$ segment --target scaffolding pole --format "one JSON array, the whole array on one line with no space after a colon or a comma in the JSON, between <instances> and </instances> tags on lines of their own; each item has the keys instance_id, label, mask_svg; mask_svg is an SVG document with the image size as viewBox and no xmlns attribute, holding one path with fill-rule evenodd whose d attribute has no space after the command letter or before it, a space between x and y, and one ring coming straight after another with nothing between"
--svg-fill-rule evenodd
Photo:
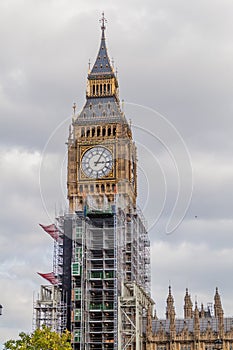
<instances>
[{"instance_id":1,"label":"scaffolding pole","mask_svg":"<svg viewBox=\"0 0 233 350\"><path fill-rule=\"evenodd\" d=\"M125 283L122 296L119 297L118 310L119 323L118 324L118 340L118 350L142 350L143 342L143 331L144 333L143 320L144 320L148 310L150 310L154 302L142 288L135 283Z\"/></svg>"}]
</instances>

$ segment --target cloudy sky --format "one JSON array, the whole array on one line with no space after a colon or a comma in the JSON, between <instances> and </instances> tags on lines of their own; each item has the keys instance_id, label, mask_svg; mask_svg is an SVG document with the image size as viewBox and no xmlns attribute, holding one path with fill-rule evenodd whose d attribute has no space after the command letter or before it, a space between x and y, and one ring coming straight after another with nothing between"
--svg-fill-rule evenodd
<instances>
[{"instance_id":1,"label":"cloudy sky","mask_svg":"<svg viewBox=\"0 0 233 350\"><path fill-rule=\"evenodd\" d=\"M49 224L66 205L65 195L66 141L72 113L72 104L76 101L79 111L84 103L87 72L89 58L92 64L99 48L100 34L99 19L103 10L108 21L106 34L109 54L118 70L121 99L125 100L125 111L131 122L138 147L139 169L139 203L149 223L152 255L152 295L155 301L158 317L164 317L168 286L171 282L176 305L177 318L183 316L183 299L186 286L190 291L193 301L206 304L213 301L215 286L219 287L226 316L233 316L233 282L232 278L233 256L233 122L232 118L233 64L232 20L233 4L231 0L145 0L109 1L57 0L0 0L0 41L1 45L0 66L0 191L1 198L0 225L0 302L4 307L0 322L0 344L22 331L31 331L33 292L36 297L40 284L45 282L35 273L52 271L52 240L39 228L38 223ZM192 198L184 218L175 230L170 230L169 221L173 226L185 215L185 208L190 198L192 183L193 189ZM179 208L172 213L179 193Z\"/></svg>"}]
</instances>

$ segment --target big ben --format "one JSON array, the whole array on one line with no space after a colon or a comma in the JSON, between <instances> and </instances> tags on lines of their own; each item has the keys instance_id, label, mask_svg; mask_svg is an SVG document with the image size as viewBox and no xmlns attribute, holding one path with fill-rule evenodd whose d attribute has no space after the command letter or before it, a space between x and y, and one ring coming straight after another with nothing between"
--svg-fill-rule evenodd
<instances>
[{"instance_id":1,"label":"big ben","mask_svg":"<svg viewBox=\"0 0 233 350\"><path fill-rule=\"evenodd\" d=\"M105 29L105 18L103 13L101 20L101 39L99 51L93 67L89 70L87 79L86 102L81 111L77 114L75 106L67 144L68 150L67 184L69 212L58 218L55 228L58 235L54 274L58 284L47 290L44 286L41 299L36 304L37 314L36 318L37 328L44 324L52 326L54 330L62 331L66 328L71 331L73 349L94 350L123 350L143 350L146 316L151 313L153 302L150 296L150 244L144 218L137 206L137 162L136 147L132 135L131 127L126 118L120 104L118 80L110 61L106 46ZM52 298L50 305L47 299L43 301L43 296ZM59 311L60 303L63 307L63 312Z\"/></svg>"}]
</instances>

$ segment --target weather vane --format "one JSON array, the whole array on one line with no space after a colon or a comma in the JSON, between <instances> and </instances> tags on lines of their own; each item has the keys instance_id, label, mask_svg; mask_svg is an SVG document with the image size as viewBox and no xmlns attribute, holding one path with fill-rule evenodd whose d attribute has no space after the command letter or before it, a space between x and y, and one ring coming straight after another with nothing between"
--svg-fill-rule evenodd
<instances>
[{"instance_id":1,"label":"weather vane","mask_svg":"<svg viewBox=\"0 0 233 350\"><path fill-rule=\"evenodd\" d=\"M107 20L104 15L104 10L102 13L102 17L99 21L102 25L101 24L101 29L104 30L105 30L106 26L105 28L105 23L107 23Z\"/></svg>"}]
</instances>

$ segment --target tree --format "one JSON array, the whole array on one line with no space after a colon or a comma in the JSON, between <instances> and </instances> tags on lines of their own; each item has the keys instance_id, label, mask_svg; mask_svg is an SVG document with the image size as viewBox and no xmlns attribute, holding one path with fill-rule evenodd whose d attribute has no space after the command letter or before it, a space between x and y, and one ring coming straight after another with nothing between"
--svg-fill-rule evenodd
<instances>
[{"instance_id":1,"label":"tree","mask_svg":"<svg viewBox=\"0 0 233 350\"><path fill-rule=\"evenodd\" d=\"M22 332L19 335L19 339L15 340L11 340L7 341L4 345L4 350L62 350L72 350L70 342L71 337L70 332L66 331L61 335L53 331L49 328L44 326L42 329L36 329L33 333L29 334Z\"/></svg>"}]
</instances>

